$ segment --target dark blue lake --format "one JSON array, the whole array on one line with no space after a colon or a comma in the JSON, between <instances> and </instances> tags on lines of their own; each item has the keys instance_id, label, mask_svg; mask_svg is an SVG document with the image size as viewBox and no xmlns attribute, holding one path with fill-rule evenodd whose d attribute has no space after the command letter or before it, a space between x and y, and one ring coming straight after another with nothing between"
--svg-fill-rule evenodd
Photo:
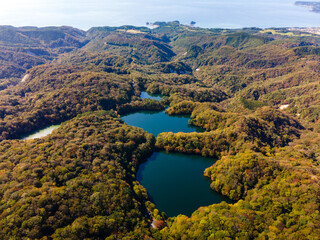
<instances>
[{"instance_id":1,"label":"dark blue lake","mask_svg":"<svg viewBox=\"0 0 320 240\"><path fill-rule=\"evenodd\" d=\"M203 174L205 169L214 164L215 160L210 158L205 158L200 156L175 153L155 152L146 162L140 165L137 175L137 179L147 190L153 201L158 209L165 212L169 217L181 214L190 216L197 209L202 206L206 206L224 201L229 201L227 198L210 189L210 181Z\"/></svg>"}]
</instances>

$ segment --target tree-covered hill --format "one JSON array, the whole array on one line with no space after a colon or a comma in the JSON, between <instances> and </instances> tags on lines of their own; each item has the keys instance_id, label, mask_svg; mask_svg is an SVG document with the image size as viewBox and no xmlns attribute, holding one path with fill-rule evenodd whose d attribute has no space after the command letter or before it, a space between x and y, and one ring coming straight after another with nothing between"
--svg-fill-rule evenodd
<instances>
[{"instance_id":1,"label":"tree-covered hill","mask_svg":"<svg viewBox=\"0 0 320 240\"><path fill-rule=\"evenodd\" d=\"M145 160L152 152L155 139L152 135L143 132L143 130L125 125L114 113L97 112L84 114L64 124L50 136L42 139L25 141L19 140L2 141L0 145L1 157L0 183L1 187L0 232L1 239L9 239L13 237L17 239L38 239L46 236L58 239L81 239L86 238L103 239L109 236L115 236L121 239L125 234L138 238L149 232L148 228L151 223L152 217L148 212L154 210L146 202L148 198L146 192L135 180L135 175L139 162Z\"/></svg>"},{"instance_id":2,"label":"tree-covered hill","mask_svg":"<svg viewBox=\"0 0 320 240\"><path fill-rule=\"evenodd\" d=\"M87 43L86 36L86 32L70 27L47 27L43 28L31 27L20 27L18 28L10 26L0 26L0 86L0 90L4 89L11 85L15 85L22 80L25 71L35 66L43 64L55 58L60 54L71 51L83 46Z\"/></svg>"}]
</instances>

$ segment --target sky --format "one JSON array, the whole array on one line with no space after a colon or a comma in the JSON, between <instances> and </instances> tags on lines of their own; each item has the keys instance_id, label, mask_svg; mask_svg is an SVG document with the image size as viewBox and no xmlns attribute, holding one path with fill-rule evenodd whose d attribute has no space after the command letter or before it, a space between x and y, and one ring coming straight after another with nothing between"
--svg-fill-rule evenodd
<instances>
[{"instance_id":1,"label":"sky","mask_svg":"<svg viewBox=\"0 0 320 240\"><path fill-rule=\"evenodd\" d=\"M171 21L178 20L182 23L186 24L196 20L198 26L203 27L215 27L230 28L253 27L251 26L264 27L299 26L316 26L320 21L320 14L312 13L305 8L294 6L294 0L111 0L13 0L0 0L0 25L27 26L56 26L67 25L86 30L94 26L109 26L132 25L144 26L146 22L163 21Z\"/></svg>"}]
</instances>

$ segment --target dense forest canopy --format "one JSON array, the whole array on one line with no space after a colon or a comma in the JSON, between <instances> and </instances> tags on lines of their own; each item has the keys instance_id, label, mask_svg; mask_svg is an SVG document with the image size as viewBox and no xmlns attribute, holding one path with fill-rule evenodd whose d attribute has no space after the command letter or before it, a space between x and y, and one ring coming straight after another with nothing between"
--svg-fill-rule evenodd
<instances>
[{"instance_id":1,"label":"dense forest canopy","mask_svg":"<svg viewBox=\"0 0 320 240\"><path fill-rule=\"evenodd\" d=\"M320 239L320 168L320 36L295 30L246 28L235 30L197 28L173 22L159 22L155 28L129 26L92 28L86 32L69 27L49 27L45 28L0 26L0 239ZM236 201L232 204L222 203L199 208L191 217L181 215L169 218L158 210L149 197L147 191L136 180L136 172L140 163L148 158L157 149L219 158L217 162L203 173L211 180L211 188ZM170 115L190 115L190 124L206 129L200 133L162 133L156 138L140 129L126 125L120 118L121 114L144 110L164 110L169 105L165 112ZM62 122L61 127L45 138L23 141L20 137L44 126ZM163 100L159 101L139 98L141 91L164 95Z\"/></svg>"}]
</instances>

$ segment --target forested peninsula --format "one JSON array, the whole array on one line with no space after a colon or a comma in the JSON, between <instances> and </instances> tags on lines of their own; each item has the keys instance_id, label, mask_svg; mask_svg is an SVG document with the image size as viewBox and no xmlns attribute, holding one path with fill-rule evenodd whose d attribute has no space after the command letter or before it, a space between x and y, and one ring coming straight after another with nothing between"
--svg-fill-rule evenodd
<instances>
[{"instance_id":1,"label":"forested peninsula","mask_svg":"<svg viewBox=\"0 0 320 240\"><path fill-rule=\"evenodd\" d=\"M300 239L320 239L320 223L320 36L299 30L250 28L230 30L226 29L206 29L183 25L176 22L153 22L153 28L129 26L115 27L94 27L86 31L68 27L24 27L0 26L0 239ZM232 203L224 202L201 207L190 216L181 215L168 218L164 212L159 211L146 190L136 179L139 165L148 159L155 150L200 155L217 159L213 165L205 170L204 175L210 179L211 188L231 199ZM143 110L165 110L168 115L189 115L191 125L203 128L204 132L184 133L165 132L156 136L122 122L121 115ZM31 140L21 140L22 136L47 126L63 123L47 137ZM164 96L160 101L140 98L141 91Z\"/></svg>"}]
</instances>

